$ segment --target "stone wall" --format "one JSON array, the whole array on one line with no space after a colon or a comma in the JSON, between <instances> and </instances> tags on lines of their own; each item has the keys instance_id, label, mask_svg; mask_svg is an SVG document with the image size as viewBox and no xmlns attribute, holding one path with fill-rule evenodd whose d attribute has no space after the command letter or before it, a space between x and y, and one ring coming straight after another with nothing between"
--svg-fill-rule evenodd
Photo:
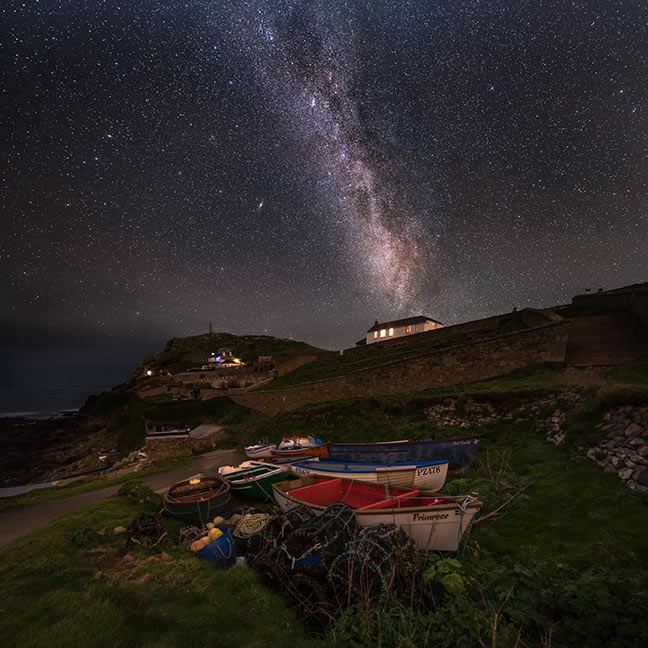
<instances>
[{"instance_id":1,"label":"stone wall","mask_svg":"<svg viewBox=\"0 0 648 648\"><path fill-rule=\"evenodd\" d=\"M192 454L192 445L190 437L186 434L181 436L146 438L145 444L147 457L151 463L163 463L172 459Z\"/></svg>"},{"instance_id":2,"label":"stone wall","mask_svg":"<svg viewBox=\"0 0 648 648\"><path fill-rule=\"evenodd\" d=\"M569 323L561 318L557 317L546 324L505 334L495 337L444 349L423 355L393 362L374 368L355 372L346 376L299 385L280 390L231 395L232 400L241 405L269 413L294 410L307 403L321 402L351 398L362 398L415 391L475 381L506 374L532 364L547 362L564 362Z\"/></svg>"},{"instance_id":3,"label":"stone wall","mask_svg":"<svg viewBox=\"0 0 648 648\"><path fill-rule=\"evenodd\" d=\"M503 423L528 423L533 429L545 433L547 441L559 445L564 442L567 434L564 425L567 420L567 413L577 411L583 399L579 391L569 390L538 399L528 400L514 410L499 412L491 404L472 401L461 402L456 398L449 398L425 410L426 418L441 427L477 428L481 426L491 427ZM648 406L624 406L611 409L604 415L603 420L597 427L608 434L596 446L586 450L587 457L598 464L606 473L615 473L630 489L648 493Z\"/></svg>"},{"instance_id":4,"label":"stone wall","mask_svg":"<svg viewBox=\"0 0 648 648\"><path fill-rule=\"evenodd\" d=\"M164 437L147 437L145 443L145 447L148 460L152 463L156 464L163 463L172 459L193 454L197 454L205 452L211 449L217 441L222 438L224 431L223 426L217 426L211 434L195 438L187 434Z\"/></svg>"},{"instance_id":5,"label":"stone wall","mask_svg":"<svg viewBox=\"0 0 648 648\"><path fill-rule=\"evenodd\" d=\"M586 307L604 307L616 309L629 309L641 320L644 325L648 327L648 283L643 283L614 290L598 293L592 293L575 296L572 300L573 306Z\"/></svg>"},{"instance_id":6,"label":"stone wall","mask_svg":"<svg viewBox=\"0 0 648 648\"><path fill-rule=\"evenodd\" d=\"M413 347L424 344L432 340L440 344L451 343L453 339L463 337L485 331L491 331L501 325L505 325L512 321L521 321L523 316L521 311L506 314L441 328L429 331L404 336L392 339L387 339L373 345L362 345L349 348L343 351L344 356L354 357L367 354L369 349L381 349ZM323 355L324 359L328 355L333 359L337 356L338 352ZM544 322L549 321L545 318Z\"/></svg>"},{"instance_id":7,"label":"stone wall","mask_svg":"<svg viewBox=\"0 0 648 648\"><path fill-rule=\"evenodd\" d=\"M612 409L604 416L604 422L599 427L608 433L606 438L587 452L587 456L603 468L604 472L617 473L620 479L626 483L632 489L648 493L648 406L625 406Z\"/></svg>"}]
</instances>

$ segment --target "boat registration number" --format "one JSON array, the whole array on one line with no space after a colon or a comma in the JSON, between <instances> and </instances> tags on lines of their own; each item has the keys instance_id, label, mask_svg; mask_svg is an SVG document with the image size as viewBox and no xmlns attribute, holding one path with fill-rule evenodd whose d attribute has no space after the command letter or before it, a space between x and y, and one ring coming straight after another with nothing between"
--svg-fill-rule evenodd
<instances>
[{"instance_id":1,"label":"boat registration number","mask_svg":"<svg viewBox=\"0 0 648 648\"><path fill-rule=\"evenodd\" d=\"M417 469L417 476L419 477L428 475L437 474L441 472L441 470L439 466L433 466L429 467L426 467Z\"/></svg>"}]
</instances>

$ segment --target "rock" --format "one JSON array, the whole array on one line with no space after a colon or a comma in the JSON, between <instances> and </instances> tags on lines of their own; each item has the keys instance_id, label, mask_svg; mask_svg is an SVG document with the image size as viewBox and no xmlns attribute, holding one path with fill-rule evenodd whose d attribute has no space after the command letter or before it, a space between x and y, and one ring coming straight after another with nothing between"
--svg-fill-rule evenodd
<instances>
[{"instance_id":1,"label":"rock","mask_svg":"<svg viewBox=\"0 0 648 648\"><path fill-rule=\"evenodd\" d=\"M630 423L625 429L625 436L637 436L642 434L644 430L641 426L636 423Z\"/></svg>"},{"instance_id":2,"label":"rock","mask_svg":"<svg viewBox=\"0 0 648 648\"><path fill-rule=\"evenodd\" d=\"M640 438L631 438L627 443L627 445L632 447L639 446L643 445L645 442Z\"/></svg>"},{"instance_id":3,"label":"rock","mask_svg":"<svg viewBox=\"0 0 648 648\"><path fill-rule=\"evenodd\" d=\"M643 445L642 447L638 449L638 454L642 457L648 457L648 445Z\"/></svg>"},{"instance_id":4,"label":"rock","mask_svg":"<svg viewBox=\"0 0 648 648\"><path fill-rule=\"evenodd\" d=\"M603 468L603 472L606 473L613 473L617 471L615 467L613 465L609 464L608 464Z\"/></svg>"},{"instance_id":5,"label":"rock","mask_svg":"<svg viewBox=\"0 0 648 648\"><path fill-rule=\"evenodd\" d=\"M116 526L113 531L114 534L117 535L122 534L127 532L127 529L123 526Z\"/></svg>"},{"instance_id":6,"label":"rock","mask_svg":"<svg viewBox=\"0 0 648 648\"><path fill-rule=\"evenodd\" d=\"M625 481L629 480L632 476L634 472L634 468L623 468L625 469L621 469L618 473L619 477L621 480Z\"/></svg>"},{"instance_id":7,"label":"rock","mask_svg":"<svg viewBox=\"0 0 648 648\"><path fill-rule=\"evenodd\" d=\"M648 470L641 470L635 478L638 483L644 486L648 486Z\"/></svg>"}]
</instances>

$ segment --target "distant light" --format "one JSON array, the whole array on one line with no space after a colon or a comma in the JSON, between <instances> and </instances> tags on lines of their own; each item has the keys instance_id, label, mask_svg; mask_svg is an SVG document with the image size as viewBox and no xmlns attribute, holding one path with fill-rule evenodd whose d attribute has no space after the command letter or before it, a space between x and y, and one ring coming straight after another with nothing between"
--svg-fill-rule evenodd
<instances>
[{"instance_id":1,"label":"distant light","mask_svg":"<svg viewBox=\"0 0 648 648\"><path fill-rule=\"evenodd\" d=\"M150 369L146 371L146 375L149 376L151 376L153 372Z\"/></svg>"},{"instance_id":2,"label":"distant light","mask_svg":"<svg viewBox=\"0 0 648 648\"><path fill-rule=\"evenodd\" d=\"M195 479L190 479L189 483L192 485L198 484L202 481L201 480L200 478L193 478Z\"/></svg>"}]
</instances>

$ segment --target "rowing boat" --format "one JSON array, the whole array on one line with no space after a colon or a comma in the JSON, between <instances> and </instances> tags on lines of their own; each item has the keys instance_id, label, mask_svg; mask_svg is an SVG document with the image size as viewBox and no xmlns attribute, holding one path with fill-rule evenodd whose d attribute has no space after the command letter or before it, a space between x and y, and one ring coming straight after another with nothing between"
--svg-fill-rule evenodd
<instances>
[{"instance_id":1,"label":"rowing boat","mask_svg":"<svg viewBox=\"0 0 648 648\"><path fill-rule=\"evenodd\" d=\"M342 462L377 463L409 463L427 461L449 460L449 470L454 471L464 470L472 464L483 439L481 435L469 437L444 439L404 440L387 442L365 443L330 443L326 445L320 459Z\"/></svg>"},{"instance_id":2,"label":"rowing boat","mask_svg":"<svg viewBox=\"0 0 648 648\"><path fill-rule=\"evenodd\" d=\"M332 478L341 478L411 490L415 488L427 492L435 492L444 486L448 469L448 460L427 462L386 464L366 463L358 463L305 460L291 464L290 471L298 477L311 475Z\"/></svg>"},{"instance_id":3,"label":"rowing boat","mask_svg":"<svg viewBox=\"0 0 648 648\"><path fill-rule=\"evenodd\" d=\"M464 534L482 504L473 496L422 495L417 488L410 491L348 480L308 476L299 479L277 483L272 486L275 499L283 511L303 505L320 514L331 504L341 502L353 508L358 526L365 527L380 524L394 524L404 530L413 539L416 549L447 553L455 553Z\"/></svg>"},{"instance_id":4,"label":"rowing boat","mask_svg":"<svg viewBox=\"0 0 648 648\"><path fill-rule=\"evenodd\" d=\"M286 467L265 465L260 462L245 462L232 471L229 466L219 468L219 472L230 484L233 495L248 499L263 500L272 499L272 483L283 481L287 478Z\"/></svg>"},{"instance_id":5,"label":"rowing boat","mask_svg":"<svg viewBox=\"0 0 648 648\"><path fill-rule=\"evenodd\" d=\"M219 476L200 476L173 484L168 490L163 499L163 505L166 512L175 517L200 523L208 522L223 511L231 498L231 487L228 481Z\"/></svg>"}]
</instances>

